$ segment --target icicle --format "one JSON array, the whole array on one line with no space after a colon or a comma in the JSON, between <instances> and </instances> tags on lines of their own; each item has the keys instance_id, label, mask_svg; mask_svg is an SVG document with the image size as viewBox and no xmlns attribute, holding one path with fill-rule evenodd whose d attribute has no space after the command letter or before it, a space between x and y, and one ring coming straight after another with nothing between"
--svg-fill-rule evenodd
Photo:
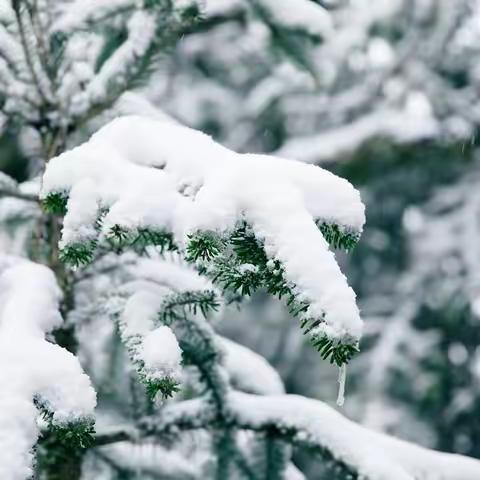
<instances>
[{"instance_id":1,"label":"icicle","mask_svg":"<svg viewBox=\"0 0 480 480\"><path fill-rule=\"evenodd\" d=\"M339 374L338 379L339 387L338 391L337 402L336 402L339 407L342 407L344 403L345 398L345 394L346 372L346 364L343 364L339 369Z\"/></svg>"}]
</instances>

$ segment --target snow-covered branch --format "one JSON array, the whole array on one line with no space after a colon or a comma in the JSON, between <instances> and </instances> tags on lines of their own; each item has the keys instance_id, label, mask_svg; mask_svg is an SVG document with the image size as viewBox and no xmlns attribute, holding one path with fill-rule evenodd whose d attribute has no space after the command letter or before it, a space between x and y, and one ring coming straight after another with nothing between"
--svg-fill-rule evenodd
<instances>
[{"instance_id":1,"label":"snow-covered branch","mask_svg":"<svg viewBox=\"0 0 480 480\"><path fill-rule=\"evenodd\" d=\"M47 341L44 335L60 325L62 320L57 307L61 294L53 274L48 268L22 260L3 257L1 261L0 280L0 381L3 389L0 398L0 478L7 480L24 480L31 472L31 451L39 434L36 421L39 414L35 405L42 407L52 427L58 430L71 428L77 422L83 423L88 434L96 401L96 396L88 378L83 372L77 358L67 351Z\"/></svg>"},{"instance_id":2,"label":"snow-covered branch","mask_svg":"<svg viewBox=\"0 0 480 480\"><path fill-rule=\"evenodd\" d=\"M361 322L354 295L328 247L327 239L333 246L352 247L362 230L364 219L364 208L357 191L346 181L317 167L267 156L235 154L200 132L152 119L132 116L115 120L95 134L89 142L50 161L44 177L42 195L48 208L66 208L61 246L65 260L78 264L91 259L97 244L116 242L134 246L140 237L164 248L185 250L190 261L202 263L213 279L225 287L247 293L263 286L276 295L287 298L290 310L301 317L302 326L322 355L341 365L352 357L361 334Z\"/></svg>"},{"instance_id":3,"label":"snow-covered branch","mask_svg":"<svg viewBox=\"0 0 480 480\"><path fill-rule=\"evenodd\" d=\"M275 431L277 436L296 446L312 449L325 458L333 460L344 467L346 471L357 478L372 480L476 480L480 472L480 461L461 456L437 452L420 447L368 429L352 422L322 402L294 395L280 395L260 396L237 392L231 392L228 397L227 410L229 424L236 429L256 432ZM159 415L143 420L141 435L161 437L171 431L179 430L208 429L215 425L216 417L210 404L202 399L195 399L166 406ZM115 434L124 438L130 438L128 429Z\"/></svg>"}]
</instances>

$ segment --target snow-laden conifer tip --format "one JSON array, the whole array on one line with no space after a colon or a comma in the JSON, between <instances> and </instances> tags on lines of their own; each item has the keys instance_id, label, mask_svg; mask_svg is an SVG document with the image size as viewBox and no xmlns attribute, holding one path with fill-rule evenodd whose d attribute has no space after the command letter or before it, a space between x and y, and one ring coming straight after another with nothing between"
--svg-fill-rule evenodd
<instances>
[{"instance_id":1,"label":"snow-laden conifer tip","mask_svg":"<svg viewBox=\"0 0 480 480\"><path fill-rule=\"evenodd\" d=\"M286 301L292 314L308 324L306 332L324 357L339 365L347 362L356 351L363 326L353 293L328 246L351 249L360 236L365 219L364 207L359 194L348 181L318 167L266 155L238 154L218 144L203 133L161 120L137 116L124 116L116 119L93 135L88 142L51 160L44 175L42 197L48 199L62 191L69 194L61 244L64 259L76 266L91 261L98 246L117 244L130 249L149 244L156 245L161 249L178 249L222 287L248 295L261 287Z\"/></svg>"}]
</instances>

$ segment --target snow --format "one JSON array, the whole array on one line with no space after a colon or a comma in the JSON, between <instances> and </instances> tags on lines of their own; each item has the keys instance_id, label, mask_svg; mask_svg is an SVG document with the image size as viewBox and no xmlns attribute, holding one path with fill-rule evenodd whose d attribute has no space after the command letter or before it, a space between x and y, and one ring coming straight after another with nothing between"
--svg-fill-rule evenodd
<instances>
[{"instance_id":1,"label":"snow","mask_svg":"<svg viewBox=\"0 0 480 480\"><path fill-rule=\"evenodd\" d=\"M240 8L244 6L242 0L204 0L204 5L202 8L202 13L207 17L211 17L225 15L230 13L234 10Z\"/></svg>"},{"instance_id":2,"label":"snow","mask_svg":"<svg viewBox=\"0 0 480 480\"><path fill-rule=\"evenodd\" d=\"M88 109L91 105L102 101L110 95L109 89L111 89L113 83L121 84L121 79L135 63L140 58L144 57L155 36L156 25L155 18L151 15L143 11L137 11L128 19L127 26L128 37L105 62L95 77L93 77L86 90L79 93L72 98L71 105L74 113L78 112L82 113Z\"/></svg>"},{"instance_id":3,"label":"snow","mask_svg":"<svg viewBox=\"0 0 480 480\"><path fill-rule=\"evenodd\" d=\"M163 377L167 376L176 378L179 375L182 358L182 353L176 337L170 328L166 326L161 326L156 329L148 333L143 340L140 356L144 362L146 371L152 376Z\"/></svg>"},{"instance_id":4,"label":"snow","mask_svg":"<svg viewBox=\"0 0 480 480\"><path fill-rule=\"evenodd\" d=\"M96 395L87 376L83 372L77 358L64 349L45 340L44 335L60 325L62 321L58 308L61 294L53 273L46 267L10 257L1 257L0 263L0 381L2 392L0 399L0 479L5 480L23 480L31 474L31 450L39 434L36 422L38 414L33 402L36 397L53 413L53 423L64 424L92 415L96 402Z\"/></svg>"},{"instance_id":5,"label":"snow","mask_svg":"<svg viewBox=\"0 0 480 480\"><path fill-rule=\"evenodd\" d=\"M478 480L480 476L480 461L458 455L442 453L423 448L366 428L352 422L328 406L318 401L294 395L255 396L234 391L229 397L229 404L236 419L247 428L257 429L270 424L278 425L293 433L293 442L305 446L326 448L336 460L343 462L359 473L359 477L371 480Z\"/></svg>"},{"instance_id":6,"label":"snow","mask_svg":"<svg viewBox=\"0 0 480 480\"><path fill-rule=\"evenodd\" d=\"M159 314L163 309L166 301L177 293L207 291L216 291L209 280L201 276L175 254L171 254L169 258L163 259L152 253L152 258L139 258L133 265L125 267L129 280L113 292L107 310L117 311L117 301L120 297L120 316L119 320L121 336L129 351L132 361L148 379L157 379L167 377L179 380L181 376L182 353L175 334L169 326L160 324ZM190 321L197 322L200 314L189 316ZM220 313L215 311L214 319Z\"/></svg>"},{"instance_id":7,"label":"snow","mask_svg":"<svg viewBox=\"0 0 480 480\"><path fill-rule=\"evenodd\" d=\"M218 144L201 132L151 118L135 116L117 118L94 134L88 142L51 160L43 178L42 198L51 192L71 192L74 187L87 180L94 185L98 206L110 210L103 219L100 236L108 235L109 229L115 224L131 229L147 227L172 231L178 244L184 245L186 236L199 230L229 232L243 219L251 224L256 236L264 242L267 255L282 262L285 276L300 300L309 301L308 315L325 320L312 334L325 334L338 340L357 341L361 335L362 325L354 295L314 220L337 224L342 229L360 233L365 220L364 207L357 192L350 183L316 166L265 155L238 154ZM83 186L75 189L69 199L62 245L82 241L86 232L91 233L93 205L91 189ZM91 227L81 228L71 216L85 217Z\"/></svg>"},{"instance_id":8,"label":"snow","mask_svg":"<svg viewBox=\"0 0 480 480\"><path fill-rule=\"evenodd\" d=\"M126 442L119 442L113 445L101 448L101 453L107 457L110 461L117 465L123 470L135 472L137 476L141 473L143 475L151 475L155 478L172 478L191 479L198 478L200 474L200 469L197 465L198 461L203 459L197 459L198 455L192 455L190 451L190 458L185 458L185 453L170 449L165 448L155 443L137 444Z\"/></svg>"},{"instance_id":9,"label":"snow","mask_svg":"<svg viewBox=\"0 0 480 480\"><path fill-rule=\"evenodd\" d=\"M172 254L166 258L141 258L136 261L135 264L128 268L129 273L135 278L140 278L158 285L162 285L176 292L182 292L196 290L210 290L215 291L214 286L208 278L200 275L192 267L182 260L179 255Z\"/></svg>"},{"instance_id":10,"label":"snow","mask_svg":"<svg viewBox=\"0 0 480 480\"><path fill-rule=\"evenodd\" d=\"M382 107L375 111L366 114L354 121L313 136L299 137L290 140L275 153L286 158L295 158L302 161L311 163L318 162L331 162L336 160L343 154L347 154L355 150L363 143L372 138L379 137L386 137L402 143L417 141L434 137L439 131L439 126L433 115L430 104L425 96L417 92L410 94L406 103L402 109L389 107Z\"/></svg>"},{"instance_id":11,"label":"snow","mask_svg":"<svg viewBox=\"0 0 480 480\"><path fill-rule=\"evenodd\" d=\"M259 0L259 4L268 11L268 13L274 20L277 23L296 30L305 31L313 35L317 35L323 37L329 35L332 31L333 27L331 17L325 9L309 0Z\"/></svg>"},{"instance_id":12,"label":"snow","mask_svg":"<svg viewBox=\"0 0 480 480\"><path fill-rule=\"evenodd\" d=\"M218 337L221 349L224 351L223 364L229 375L231 381L234 386L240 390L250 393L254 393L259 395L276 394L282 394L285 390L280 376L274 368L269 364L265 358L259 355L248 348L224 337Z\"/></svg>"},{"instance_id":13,"label":"snow","mask_svg":"<svg viewBox=\"0 0 480 480\"><path fill-rule=\"evenodd\" d=\"M140 336L145 336L154 328L154 320L163 302L163 296L169 292L165 289L161 290L156 291L148 290L141 290L133 294L128 300L122 315L123 332L127 337Z\"/></svg>"},{"instance_id":14,"label":"snow","mask_svg":"<svg viewBox=\"0 0 480 480\"><path fill-rule=\"evenodd\" d=\"M135 6L135 0L76 0L66 4L63 12L56 20L52 28L53 31L70 32L77 29L83 28L98 18L102 18L103 16L121 9Z\"/></svg>"},{"instance_id":15,"label":"snow","mask_svg":"<svg viewBox=\"0 0 480 480\"><path fill-rule=\"evenodd\" d=\"M72 214L65 218L62 240L59 247L77 242L84 242L89 240L93 240L96 236L95 223L98 216L98 205L96 200L95 185L89 178L77 184L71 189L70 196L69 207L71 210Z\"/></svg>"}]
</instances>

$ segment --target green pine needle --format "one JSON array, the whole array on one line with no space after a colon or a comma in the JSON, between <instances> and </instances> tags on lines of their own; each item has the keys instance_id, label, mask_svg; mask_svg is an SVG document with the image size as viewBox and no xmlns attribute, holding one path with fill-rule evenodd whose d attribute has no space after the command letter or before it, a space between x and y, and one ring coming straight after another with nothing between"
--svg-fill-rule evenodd
<instances>
[{"instance_id":1,"label":"green pine needle","mask_svg":"<svg viewBox=\"0 0 480 480\"><path fill-rule=\"evenodd\" d=\"M40 402L36 401L37 408L39 408L42 416L48 425L48 431L56 436L54 437L62 444L70 448L78 448L85 449L93 446L95 438L95 429L94 420L91 418L85 418L63 424L55 423L53 419L54 413Z\"/></svg>"},{"instance_id":2,"label":"green pine needle","mask_svg":"<svg viewBox=\"0 0 480 480\"><path fill-rule=\"evenodd\" d=\"M144 252L147 246L154 246L160 248L160 253L164 253L166 251L177 251L178 248L174 241L173 234L164 230L157 230L145 228L132 230L129 230L125 227L118 225L114 225L109 231L107 235L107 239L113 247L117 249L119 248L124 249L131 248L140 253Z\"/></svg>"},{"instance_id":3,"label":"green pine needle","mask_svg":"<svg viewBox=\"0 0 480 480\"><path fill-rule=\"evenodd\" d=\"M64 192L53 192L48 194L42 202L43 208L49 213L57 215L65 215L67 212L67 207L68 195Z\"/></svg>"},{"instance_id":4,"label":"green pine needle","mask_svg":"<svg viewBox=\"0 0 480 480\"><path fill-rule=\"evenodd\" d=\"M132 247L137 248L144 249L146 246L151 245L159 248L161 253L164 253L164 251L177 251L178 249L174 241L173 234L169 232L162 230L139 229L137 238L132 242Z\"/></svg>"},{"instance_id":5,"label":"green pine needle","mask_svg":"<svg viewBox=\"0 0 480 480\"><path fill-rule=\"evenodd\" d=\"M189 291L168 296L165 300L159 313L159 319L162 324L170 324L175 320L181 318L186 318L189 313L195 315L199 312L205 317L210 313L219 309L220 305L216 292L212 290L204 290L200 291Z\"/></svg>"},{"instance_id":6,"label":"green pine needle","mask_svg":"<svg viewBox=\"0 0 480 480\"><path fill-rule=\"evenodd\" d=\"M202 231L188 236L189 240L186 251L187 252L186 259L190 262L195 262L199 260L210 261L215 257L217 257L224 248L226 244L219 234L213 231Z\"/></svg>"},{"instance_id":7,"label":"green pine needle","mask_svg":"<svg viewBox=\"0 0 480 480\"><path fill-rule=\"evenodd\" d=\"M59 426L54 424L49 428L55 434L57 439L62 443L71 447L86 449L94 445L95 437L95 430L93 421L82 420L74 423L70 423L64 426Z\"/></svg>"},{"instance_id":8,"label":"green pine needle","mask_svg":"<svg viewBox=\"0 0 480 480\"><path fill-rule=\"evenodd\" d=\"M172 378L168 376L160 379L151 379L145 380L146 392L149 398L153 400L159 392L161 395L163 400L173 397L174 394L180 391L180 386L178 382Z\"/></svg>"},{"instance_id":9,"label":"green pine needle","mask_svg":"<svg viewBox=\"0 0 480 480\"><path fill-rule=\"evenodd\" d=\"M340 367L341 366L348 363L359 350L356 344L343 343L329 338L325 335L320 337L311 334L310 341L315 349L316 348L323 360L329 360L331 364L335 364ZM304 329L304 334L308 334L312 328L310 322L307 322L308 328Z\"/></svg>"},{"instance_id":10,"label":"green pine needle","mask_svg":"<svg viewBox=\"0 0 480 480\"><path fill-rule=\"evenodd\" d=\"M74 267L78 267L82 265L86 265L92 262L94 254L96 247L96 241L91 240L84 243L76 243L69 245L65 246L60 252L60 257L61 261Z\"/></svg>"},{"instance_id":11,"label":"green pine needle","mask_svg":"<svg viewBox=\"0 0 480 480\"><path fill-rule=\"evenodd\" d=\"M317 224L326 241L333 247L339 249L343 249L346 251L350 251L354 248L358 241L360 237L360 233L337 226L339 225L323 222L317 222Z\"/></svg>"}]
</instances>

